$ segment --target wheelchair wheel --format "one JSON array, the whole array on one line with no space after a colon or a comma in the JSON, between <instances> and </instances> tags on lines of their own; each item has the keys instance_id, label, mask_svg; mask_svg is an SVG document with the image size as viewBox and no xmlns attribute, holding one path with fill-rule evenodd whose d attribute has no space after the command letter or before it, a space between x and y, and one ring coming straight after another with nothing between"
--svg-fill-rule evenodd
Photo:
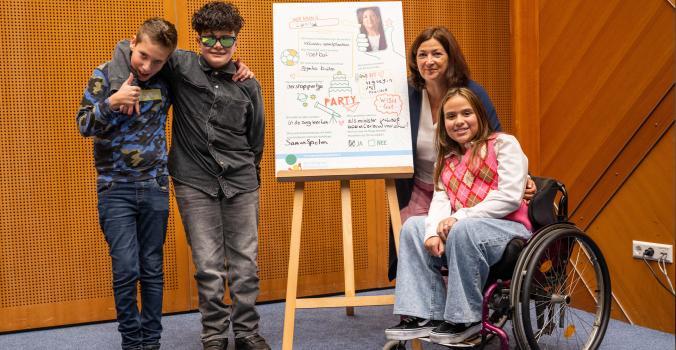
<instances>
[{"instance_id":1,"label":"wheelchair wheel","mask_svg":"<svg viewBox=\"0 0 676 350\"><path fill-rule=\"evenodd\" d=\"M521 254L526 256L514 274L512 296L514 311L513 324L517 343L521 348L540 349L597 349L603 339L610 317L611 289L608 269L605 261L597 245L586 235L576 227L570 224L560 224L549 230L544 229L527 247L528 251Z\"/></svg>"},{"instance_id":2,"label":"wheelchair wheel","mask_svg":"<svg viewBox=\"0 0 676 350\"><path fill-rule=\"evenodd\" d=\"M513 272L510 295L510 304L513 311L512 317L513 331L518 344L528 344L528 341L523 333L523 328L520 324L521 319L519 305L522 286L527 267L527 263L531 261L533 253L542 241L552 232L559 230L577 230L575 226L569 223L559 223L543 227L534 233L532 238L529 240L519 256Z\"/></svg>"}]
</instances>

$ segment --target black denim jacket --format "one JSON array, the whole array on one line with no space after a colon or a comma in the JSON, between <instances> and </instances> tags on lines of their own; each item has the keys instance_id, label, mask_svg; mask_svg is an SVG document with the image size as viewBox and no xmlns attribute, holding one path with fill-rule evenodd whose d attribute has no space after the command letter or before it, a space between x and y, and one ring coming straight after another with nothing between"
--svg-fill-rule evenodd
<instances>
[{"instance_id":1,"label":"black denim jacket","mask_svg":"<svg viewBox=\"0 0 676 350\"><path fill-rule=\"evenodd\" d=\"M228 198L258 189L260 182L260 165L264 144L264 109L260 85L256 79L249 79L243 82L232 82L232 75L237 71L232 61L220 70L213 70L202 57L191 51L176 50L159 74L167 80L172 91L173 103L172 143L169 155L169 173L175 180L205 192L215 197L219 195L219 190ZM118 89L129 76L129 65L118 64L109 66L109 75L112 89ZM116 46L113 62L130 62L129 41L124 40Z\"/></svg>"}]
</instances>

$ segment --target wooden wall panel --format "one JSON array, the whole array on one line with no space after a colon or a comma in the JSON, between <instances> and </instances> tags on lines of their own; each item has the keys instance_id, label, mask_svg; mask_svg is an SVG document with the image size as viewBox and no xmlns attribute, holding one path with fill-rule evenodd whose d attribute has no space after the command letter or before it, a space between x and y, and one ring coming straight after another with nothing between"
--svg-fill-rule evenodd
<instances>
[{"instance_id":1,"label":"wooden wall panel","mask_svg":"<svg viewBox=\"0 0 676 350\"><path fill-rule=\"evenodd\" d=\"M195 50L195 34L190 28L190 17L206 0L155 0L133 1L111 0L28 0L22 1L0 0L0 147L0 332L39 327L114 319L109 257L97 223L95 183L91 141L78 136L74 119L86 82L94 67L107 59L118 39L131 37L144 19L153 16L162 16L178 25L180 48ZM247 22L240 36L237 55L250 66L263 86L267 123L262 176L260 242L261 300L282 300L285 292L293 184L275 182L273 170L274 120L271 0L235 0ZM487 2L478 0L453 1L405 0L403 4L405 23L406 46L410 44L419 31L430 25L445 25L455 32L468 59L473 75L489 92L505 129L512 131L509 14L509 2L505 0ZM339 187L338 182L318 182L307 185L300 271L299 295L332 293L343 290ZM386 276L387 225L385 193L382 181L352 181L356 286L360 289L389 286ZM185 311L196 308L197 298L187 244L174 200L165 252L165 312Z\"/></svg>"},{"instance_id":2,"label":"wooden wall panel","mask_svg":"<svg viewBox=\"0 0 676 350\"><path fill-rule=\"evenodd\" d=\"M598 242L610 267L614 293L627 312L628 316L634 323L667 332L674 332L675 309L674 298L658 285L643 262L630 256L632 240L641 240L674 245L674 232L676 228L674 222L675 202L674 193L676 189L674 182L675 153L674 124L640 163L632 175L616 193L587 230L592 237L604 237ZM671 280L675 281L674 264L668 264L667 270ZM656 263L651 263L664 283L664 276L659 273Z\"/></svg>"},{"instance_id":3,"label":"wooden wall panel","mask_svg":"<svg viewBox=\"0 0 676 350\"><path fill-rule=\"evenodd\" d=\"M615 156L626 140L648 115L673 82L674 70L674 54L673 9L665 1L636 1L604 2L575 1L564 4L552 1L546 3L542 12L541 31L541 43L553 41L557 44L547 51L541 46L541 151L543 171L555 173L575 189L571 195L571 203L574 208L592 184L594 177L586 175L600 172ZM578 3L574 17L561 32L548 33L549 23L557 23L544 19L550 11L556 14L566 6L576 7ZM602 26L596 23L605 17L599 16L598 4L614 9ZM587 150L603 150L603 152L579 152L576 144L583 144Z\"/></svg>"},{"instance_id":4,"label":"wooden wall panel","mask_svg":"<svg viewBox=\"0 0 676 350\"><path fill-rule=\"evenodd\" d=\"M631 258L631 239L674 244L674 155L673 150L674 88L674 8L668 1L587 1L579 0L564 2L546 0L539 3L539 107L541 174L559 178L567 185L571 199L572 219L597 241L609 263L615 295L614 317L668 332L674 332L673 297L663 292L640 261ZM645 286L650 286L649 298L645 297ZM673 264L668 268L673 279Z\"/></svg>"},{"instance_id":5,"label":"wooden wall panel","mask_svg":"<svg viewBox=\"0 0 676 350\"><path fill-rule=\"evenodd\" d=\"M636 132L627 139L620 152L596 179L594 185L581 201L570 217L583 229L586 229L595 219L615 193L627 179L632 176L635 169L672 125L674 120L675 95L673 85L656 107L645 120Z\"/></svg>"},{"instance_id":6,"label":"wooden wall panel","mask_svg":"<svg viewBox=\"0 0 676 350\"><path fill-rule=\"evenodd\" d=\"M116 1L30 1L0 1L0 151L0 320L0 332L11 330L114 318L110 261L107 246L99 229L96 205L95 169L93 165L91 141L80 136L74 120L88 79L95 67L107 60L116 41L123 37L131 37L144 19L153 16L173 17L173 7L162 0L138 2ZM178 311L187 308L187 271L185 244L176 219L175 206L173 202L165 248L165 311Z\"/></svg>"},{"instance_id":7,"label":"wooden wall panel","mask_svg":"<svg viewBox=\"0 0 676 350\"><path fill-rule=\"evenodd\" d=\"M540 150L540 99L539 81L540 77L539 44L539 12L537 0L512 0L511 5L512 60L513 80L513 120L514 124L513 133L518 139L524 152L528 158L528 167L530 172L534 174L540 174L541 161Z\"/></svg>"}]
</instances>

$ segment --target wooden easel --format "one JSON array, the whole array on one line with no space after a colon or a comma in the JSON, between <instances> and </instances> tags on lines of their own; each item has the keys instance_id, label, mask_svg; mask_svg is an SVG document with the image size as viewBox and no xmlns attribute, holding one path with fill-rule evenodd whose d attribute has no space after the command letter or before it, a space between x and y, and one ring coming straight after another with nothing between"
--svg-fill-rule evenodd
<instances>
[{"instance_id":1,"label":"wooden easel","mask_svg":"<svg viewBox=\"0 0 676 350\"><path fill-rule=\"evenodd\" d=\"M297 291L302 217L303 213L304 181L297 181L295 186L294 197L289 259L283 340L282 350L292 350L296 309L303 309L337 307L346 307L346 315L354 315L354 306L367 306L390 305L394 303L394 295L366 296L355 296L354 265L351 198L349 179L342 176L341 181L341 204L342 212L343 244L345 287L345 297L297 298ZM401 222L397 197L393 178L410 176L412 169L408 168L392 178L386 179L386 189L396 248L398 252L399 236ZM368 176L354 177L355 178L374 178L373 173ZM326 180L325 177L318 180Z\"/></svg>"}]
</instances>

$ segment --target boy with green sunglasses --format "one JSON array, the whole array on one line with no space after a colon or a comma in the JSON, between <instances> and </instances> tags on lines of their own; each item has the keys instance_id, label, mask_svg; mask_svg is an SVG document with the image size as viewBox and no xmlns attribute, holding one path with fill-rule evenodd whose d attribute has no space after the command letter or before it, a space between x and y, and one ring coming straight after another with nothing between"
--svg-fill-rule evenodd
<instances>
[{"instance_id":1,"label":"boy with green sunglasses","mask_svg":"<svg viewBox=\"0 0 676 350\"><path fill-rule=\"evenodd\" d=\"M205 35L203 36L199 36L199 42L204 46L210 48L215 46L217 42L224 48L231 48L234 44L236 40L236 36L232 36L226 35L218 37L211 35Z\"/></svg>"}]
</instances>

